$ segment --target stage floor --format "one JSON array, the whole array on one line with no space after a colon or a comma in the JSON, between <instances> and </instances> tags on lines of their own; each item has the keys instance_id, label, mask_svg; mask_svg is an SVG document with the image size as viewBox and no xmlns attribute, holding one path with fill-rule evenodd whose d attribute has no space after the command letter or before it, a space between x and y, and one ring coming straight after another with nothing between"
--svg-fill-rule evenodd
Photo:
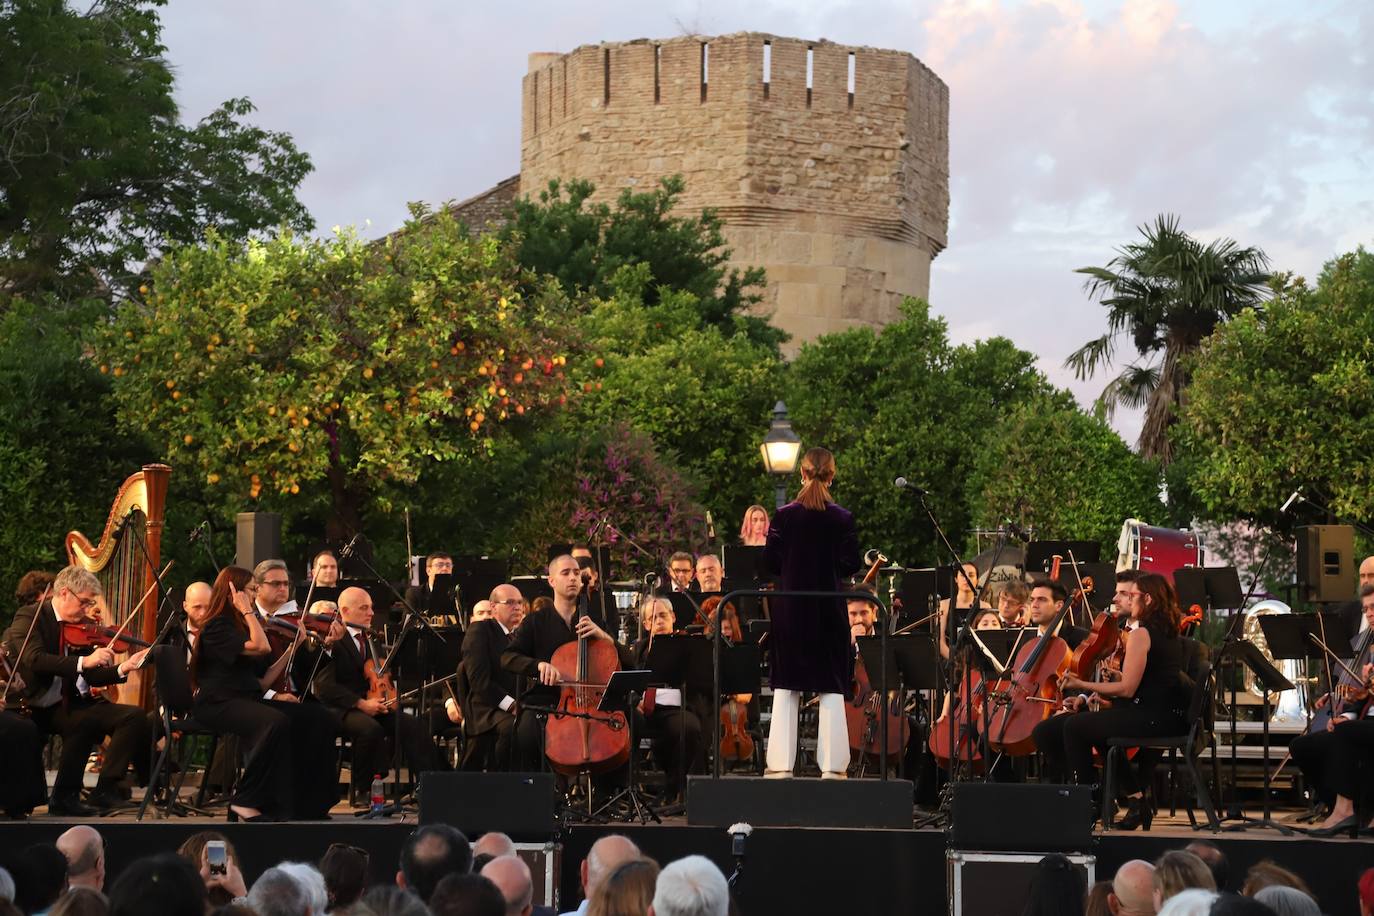
<instances>
[{"instance_id":1,"label":"stage floor","mask_svg":"<svg viewBox=\"0 0 1374 916\"><path fill-rule=\"evenodd\" d=\"M746 916L845 912L938 913L947 911L947 837L941 829L879 830L809 828L759 828L749 839L736 893ZM109 873L113 875L134 858L176 848L190 835L207 828L222 831L235 844L249 878L283 860L316 861L331 843L348 843L370 850L370 882L392 882L403 842L416 825L415 813L380 821L357 818L350 807L339 805L327 821L280 824L227 824L222 818L194 817L136 820L131 812L87 821L105 836ZM1096 831L1087 853L1096 857L1096 877L1108 879L1122 862L1135 858L1152 859L1197 837L1212 840L1226 851L1237 886L1249 865L1271 858L1301 874L1314 888L1324 912L1333 916L1357 915L1354 887L1360 871L1374 864L1374 846L1367 841L1282 836L1276 830L1259 827L1217 834L1191 830L1182 811L1171 817L1162 809L1149 832ZM556 881L561 909L572 909L579 896L578 867L593 841L608 832L625 833L662 864L691 853L707 855L728 875L736 866L729 835L721 828L692 826L678 816L657 824L571 825L555 837L515 836L521 843L554 840L561 846ZM34 842L50 842L77 820L46 817L41 810L27 822L0 822L0 849L12 851ZM1277 815L1286 822L1299 813L1289 809ZM983 907L976 916L997 916ZM1008 870L1007 882L1021 880ZM1014 916L1020 906L1008 906Z\"/></svg>"}]
</instances>

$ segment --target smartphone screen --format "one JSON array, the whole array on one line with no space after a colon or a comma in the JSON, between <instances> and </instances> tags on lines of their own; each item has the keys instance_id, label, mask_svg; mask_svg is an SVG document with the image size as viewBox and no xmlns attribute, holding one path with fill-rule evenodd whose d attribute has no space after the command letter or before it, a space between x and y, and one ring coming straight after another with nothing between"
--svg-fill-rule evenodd
<instances>
[{"instance_id":1,"label":"smartphone screen","mask_svg":"<svg viewBox=\"0 0 1374 916\"><path fill-rule=\"evenodd\" d=\"M206 845L208 868L210 874L227 875L227 858L225 842L221 840L210 840Z\"/></svg>"}]
</instances>

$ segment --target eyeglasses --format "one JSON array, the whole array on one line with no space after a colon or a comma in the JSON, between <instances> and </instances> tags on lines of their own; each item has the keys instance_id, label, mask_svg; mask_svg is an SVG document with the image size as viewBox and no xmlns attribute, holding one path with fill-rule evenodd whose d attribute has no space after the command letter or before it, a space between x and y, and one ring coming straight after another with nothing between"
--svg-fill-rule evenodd
<instances>
[{"instance_id":1,"label":"eyeglasses","mask_svg":"<svg viewBox=\"0 0 1374 916\"><path fill-rule=\"evenodd\" d=\"M523 605L527 602L522 598L513 598L511 599L503 599L490 602L495 605L505 605L516 606Z\"/></svg>"},{"instance_id":2,"label":"eyeglasses","mask_svg":"<svg viewBox=\"0 0 1374 916\"><path fill-rule=\"evenodd\" d=\"M288 587L290 583L289 580L265 580L260 584L264 586L275 587Z\"/></svg>"},{"instance_id":3,"label":"eyeglasses","mask_svg":"<svg viewBox=\"0 0 1374 916\"><path fill-rule=\"evenodd\" d=\"M99 598L83 598L79 595L73 592L68 591L69 594L78 601L80 608L87 611L95 609L99 607Z\"/></svg>"}]
</instances>

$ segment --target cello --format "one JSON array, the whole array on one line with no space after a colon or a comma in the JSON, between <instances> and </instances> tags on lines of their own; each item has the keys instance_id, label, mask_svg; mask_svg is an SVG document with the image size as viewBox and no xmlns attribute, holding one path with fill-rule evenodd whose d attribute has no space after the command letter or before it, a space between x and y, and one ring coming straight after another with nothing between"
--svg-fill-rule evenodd
<instances>
[{"instance_id":1,"label":"cello","mask_svg":"<svg viewBox=\"0 0 1374 916\"><path fill-rule=\"evenodd\" d=\"M556 649L550 661L562 679L562 690L555 711L550 714L545 726L545 754L555 772L573 776L588 773L595 775L616 770L629 761L629 737L624 712L602 713L597 709L611 674L620 669L617 649L612 640L580 636ZM583 615L580 603L572 622L575 633L578 618Z\"/></svg>"},{"instance_id":2,"label":"cello","mask_svg":"<svg viewBox=\"0 0 1374 916\"><path fill-rule=\"evenodd\" d=\"M1012 756L1024 756L1037 750L1031 734L1036 725L1046 719L1059 702L1059 680L1068 672L1073 656L1066 641L1057 635L1072 605L1072 596L1067 596L1045 633L1022 647L1015 656L1011 678L997 682L987 693L996 707L989 720L987 735L989 748Z\"/></svg>"},{"instance_id":3,"label":"cello","mask_svg":"<svg viewBox=\"0 0 1374 916\"><path fill-rule=\"evenodd\" d=\"M885 703L872 684L861 655L856 654L853 676L853 696L844 706L847 730L851 752L876 757L896 756L902 749L909 734L899 713L893 709L896 700ZM872 585L881 566L890 560L877 550L870 552L872 565L857 588ZM878 715L887 715L886 748L880 741L881 731Z\"/></svg>"}]
</instances>

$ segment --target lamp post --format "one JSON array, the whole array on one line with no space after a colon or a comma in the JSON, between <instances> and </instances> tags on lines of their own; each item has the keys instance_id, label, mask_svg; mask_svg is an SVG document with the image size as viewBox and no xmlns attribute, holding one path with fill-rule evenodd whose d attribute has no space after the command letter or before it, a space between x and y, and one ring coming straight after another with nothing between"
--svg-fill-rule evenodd
<instances>
[{"instance_id":1,"label":"lamp post","mask_svg":"<svg viewBox=\"0 0 1374 916\"><path fill-rule=\"evenodd\" d=\"M801 441L789 421L784 403L780 399L775 405L769 431L763 440L760 447L766 470L775 477L776 495L776 508L782 508L786 501L786 481L796 470L801 450Z\"/></svg>"}]
</instances>

